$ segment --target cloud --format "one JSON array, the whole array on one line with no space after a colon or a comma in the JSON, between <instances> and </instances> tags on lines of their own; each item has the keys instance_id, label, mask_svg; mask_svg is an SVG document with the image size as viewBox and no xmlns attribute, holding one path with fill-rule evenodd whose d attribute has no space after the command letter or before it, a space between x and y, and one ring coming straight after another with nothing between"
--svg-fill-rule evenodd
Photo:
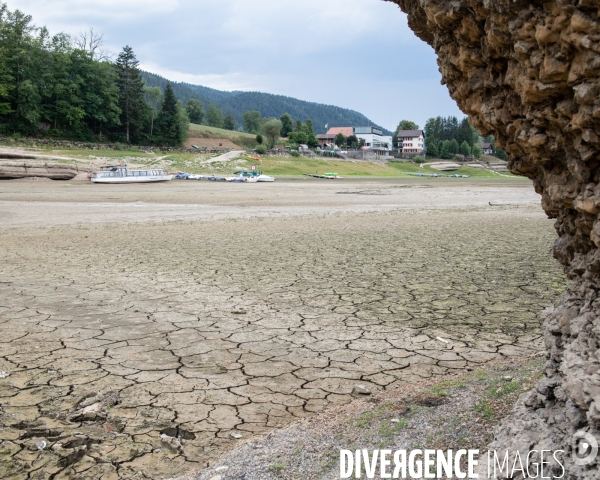
<instances>
[{"instance_id":1,"label":"cloud","mask_svg":"<svg viewBox=\"0 0 600 480\"><path fill-rule=\"evenodd\" d=\"M157 74L173 81L205 86L216 89L230 91L255 91L260 90L265 83L265 77L260 75L256 76L246 74L242 72L230 72L226 74L196 74L183 72L164 68L159 65L150 63L140 63L140 68L147 71Z\"/></svg>"},{"instance_id":2,"label":"cloud","mask_svg":"<svg viewBox=\"0 0 600 480\"><path fill-rule=\"evenodd\" d=\"M33 15L35 24L46 25L54 33L61 31L74 34L91 27L105 34L106 46L116 54L127 44L133 48L144 69L171 79L227 90L255 90L297 97L306 100L333 104L361 111L378 123L390 128L403 118L417 119L427 115L446 115L459 113L446 88L438 84L440 78L433 50L415 37L408 27L406 17L395 4L376 0L173 0L8 0L9 9L18 8Z\"/></svg>"},{"instance_id":3,"label":"cloud","mask_svg":"<svg viewBox=\"0 0 600 480\"><path fill-rule=\"evenodd\" d=\"M179 7L179 0L97 0L91 1L69 0L16 0L8 0L8 6L12 9L16 8L34 15L36 23L56 22L68 24L70 19L80 19L85 18L86 21L101 21L108 19L115 21L129 21L133 16L140 17L174 11Z\"/></svg>"}]
</instances>

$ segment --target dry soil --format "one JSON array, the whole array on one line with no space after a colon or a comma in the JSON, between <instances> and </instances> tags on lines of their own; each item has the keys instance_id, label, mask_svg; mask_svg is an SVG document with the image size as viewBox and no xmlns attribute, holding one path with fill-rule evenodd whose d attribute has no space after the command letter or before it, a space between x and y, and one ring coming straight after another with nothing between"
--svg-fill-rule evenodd
<instances>
[{"instance_id":1,"label":"dry soil","mask_svg":"<svg viewBox=\"0 0 600 480\"><path fill-rule=\"evenodd\" d=\"M542 349L539 314L566 286L549 249L555 237L551 222L542 214L530 183L522 180L390 179L383 180L311 181L279 180L273 184L217 184L185 181L158 185L103 186L77 182L0 182L0 373L0 426L0 478L167 478L210 464L238 443L317 412L353 402L353 386L358 383L377 393L528 354Z\"/></svg>"}]
</instances>

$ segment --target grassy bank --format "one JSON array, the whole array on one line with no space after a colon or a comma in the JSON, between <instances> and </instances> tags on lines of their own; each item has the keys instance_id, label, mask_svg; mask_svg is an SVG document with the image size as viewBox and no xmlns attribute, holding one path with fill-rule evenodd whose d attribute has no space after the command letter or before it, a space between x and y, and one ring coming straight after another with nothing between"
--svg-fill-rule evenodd
<instances>
[{"instance_id":1,"label":"grassy bank","mask_svg":"<svg viewBox=\"0 0 600 480\"><path fill-rule=\"evenodd\" d=\"M501 178L502 176L514 178L525 178L513 175L507 171L500 174L486 170L482 170L470 167L464 166L457 171L443 172L438 171L426 165L422 166L414 163L392 162L389 164L395 169L397 173L406 176L410 173L414 173L431 174L435 173L442 174L451 174L468 175L471 177L494 178Z\"/></svg>"},{"instance_id":2,"label":"grassy bank","mask_svg":"<svg viewBox=\"0 0 600 480\"><path fill-rule=\"evenodd\" d=\"M256 147L257 143L254 135L242 132L228 130L212 127L206 125L190 124L188 135L190 140L195 138L204 139L228 140L241 147L250 148Z\"/></svg>"},{"instance_id":3,"label":"grassy bank","mask_svg":"<svg viewBox=\"0 0 600 480\"><path fill-rule=\"evenodd\" d=\"M254 165L268 175L293 177L305 174L322 174L333 172L344 177L409 177L411 173L451 175L455 173L476 178L499 179L508 178L517 179L521 178L508 173L497 173L486 170L481 170L465 166L454 172L439 172L426 165L422 166L414 163L394 162L383 164L355 161L327 160L302 157L263 157L260 162L253 160L251 156L244 155L238 158L226 161L213 161L217 154L162 152L157 149L149 154L134 147L117 150L98 150L74 148L60 148L38 147L32 153L40 153L63 159L51 161L68 163L73 161L88 166L123 162L135 167L154 167L163 168L170 172L230 174L236 169L249 168ZM254 137L248 134L229 131L201 125L192 125L200 135L229 135L232 141L254 141Z\"/></svg>"}]
</instances>

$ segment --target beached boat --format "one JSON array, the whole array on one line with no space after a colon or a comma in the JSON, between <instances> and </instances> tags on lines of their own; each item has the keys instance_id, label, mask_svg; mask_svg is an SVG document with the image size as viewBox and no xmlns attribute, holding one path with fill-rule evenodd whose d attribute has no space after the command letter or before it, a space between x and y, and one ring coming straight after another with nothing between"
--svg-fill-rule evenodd
<instances>
[{"instance_id":1,"label":"beached boat","mask_svg":"<svg viewBox=\"0 0 600 480\"><path fill-rule=\"evenodd\" d=\"M163 170L158 169L148 170L128 170L127 165L123 166L103 166L101 171L92 172L90 176L91 183L140 183L157 182L170 181L174 176L166 174Z\"/></svg>"},{"instance_id":2,"label":"beached boat","mask_svg":"<svg viewBox=\"0 0 600 480\"><path fill-rule=\"evenodd\" d=\"M253 182L257 181L258 182L274 182L275 178L264 174L259 170L245 171L247 170L239 170L234 172L234 174L238 174L248 179L248 181Z\"/></svg>"},{"instance_id":3,"label":"beached boat","mask_svg":"<svg viewBox=\"0 0 600 480\"><path fill-rule=\"evenodd\" d=\"M343 177L336 175L338 174L331 172L327 172L329 173L321 174L312 174L304 173L303 175L312 177L316 178L331 179L343 179Z\"/></svg>"}]
</instances>

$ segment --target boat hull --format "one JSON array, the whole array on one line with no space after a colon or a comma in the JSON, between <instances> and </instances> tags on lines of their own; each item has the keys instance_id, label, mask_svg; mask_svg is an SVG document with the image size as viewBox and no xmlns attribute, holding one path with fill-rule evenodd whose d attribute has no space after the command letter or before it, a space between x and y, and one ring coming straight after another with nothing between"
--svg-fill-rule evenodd
<instances>
[{"instance_id":1,"label":"boat hull","mask_svg":"<svg viewBox=\"0 0 600 480\"><path fill-rule=\"evenodd\" d=\"M174 177L171 175L163 175L159 176L155 176L135 177L127 176L129 177L91 177L91 183L115 184L130 183L150 183L170 181Z\"/></svg>"},{"instance_id":2,"label":"boat hull","mask_svg":"<svg viewBox=\"0 0 600 480\"><path fill-rule=\"evenodd\" d=\"M263 175L261 175L257 177L257 181L260 182L274 182L276 178L272 177Z\"/></svg>"}]
</instances>

